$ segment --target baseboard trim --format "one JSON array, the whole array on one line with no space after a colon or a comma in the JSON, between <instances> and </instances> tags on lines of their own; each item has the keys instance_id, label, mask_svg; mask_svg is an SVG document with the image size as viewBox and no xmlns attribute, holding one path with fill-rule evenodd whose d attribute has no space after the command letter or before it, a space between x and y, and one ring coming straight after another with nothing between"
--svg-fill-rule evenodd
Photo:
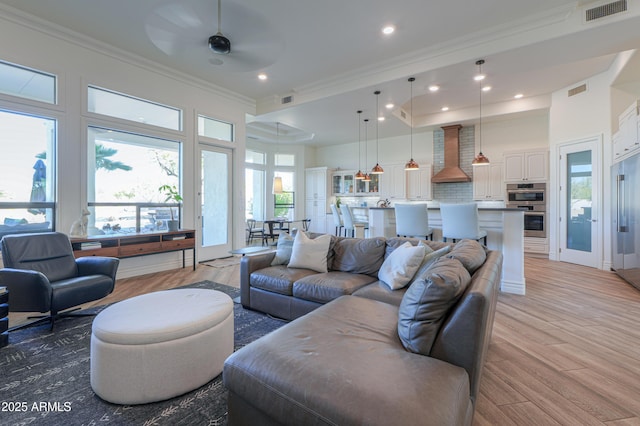
<instances>
[{"instance_id":1,"label":"baseboard trim","mask_svg":"<svg viewBox=\"0 0 640 426\"><path fill-rule=\"evenodd\" d=\"M523 278L522 282L509 281L501 280L501 291L507 293L515 294L520 295L525 295L526 286L524 278Z\"/></svg>"}]
</instances>

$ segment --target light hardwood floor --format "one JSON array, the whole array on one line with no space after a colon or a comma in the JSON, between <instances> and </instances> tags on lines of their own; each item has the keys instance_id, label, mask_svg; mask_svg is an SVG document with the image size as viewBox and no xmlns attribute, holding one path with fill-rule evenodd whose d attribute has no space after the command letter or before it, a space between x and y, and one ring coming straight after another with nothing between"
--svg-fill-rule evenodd
<instances>
[{"instance_id":1,"label":"light hardwood floor","mask_svg":"<svg viewBox=\"0 0 640 426\"><path fill-rule=\"evenodd\" d=\"M477 402L474 425L640 425L640 292L610 272L536 258L525 258L527 295L523 296L500 293L492 338L481 386L481 393ZM212 266L198 265L196 272L188 268L118 280L114 293L94 304L112 302L155 290L170 288L205 279L239 287L239 264L225 259L212 262Z\"/></svg>"}]
</instances>

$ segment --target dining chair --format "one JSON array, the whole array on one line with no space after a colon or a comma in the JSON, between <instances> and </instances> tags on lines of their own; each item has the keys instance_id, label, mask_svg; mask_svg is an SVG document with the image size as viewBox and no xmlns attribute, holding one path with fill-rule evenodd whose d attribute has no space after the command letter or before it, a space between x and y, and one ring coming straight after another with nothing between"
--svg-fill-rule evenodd
<instances>
[{"instance_id":1,"label":"dining chair","mask_svg":"<svg viewBox=\"0 0 640 426\"><path fill-rule=\"evenodd\" d=\"M340 204L340 210L342 214L342 218L344 226L345 232L345 237L349 237L349 233L352 238L355 237L355 229L356 225L363 225L365 229L368 229L368 222L359 222L354 220L353 214L349 205L345 204Z\"/></svg>"},{"instance_id":2,"label":"dining chair","mask_svg":"<svg viewBox=\"0 0 640 426\"><path fill-rule=\"evenodd\" d=\"M344 227L343 221L341 217L337 207L335 204L331 204L330 206L332 213L333 218L335 227L335 235L337 236L341 236L342 232L342 230Z\"/></svg>"},{"instance_id":3,"label":"dining chair","mask_svg":"<svg viewBox=\"0 0 640 426\"><path fill-rule=\"evenodd\" d=\"M254 237L258 236L262 241L262 245L265 245L266 241L266 235L264 229L264 222L260 228L258 228L257 221L254 219L247 219L247 237L246 241L247 245L251 243Z\"/></svg>"},{"instance_id":4,"label":"dining chair","mask_svg":"<svg viewBox=\"0 0 640 426\"><path fill-rule=\"evenodd\" d=\"M484 245L486 245L487 231L479 229L478 207L476 203L462 203L460 204L440 204L440 209L442 220L442 228L443 240L446 242L448 238L454 242L463 239L483 240Z\"/></svg>"},{"instance_id":5,"label":"dining chair","mask_svg":"<svg viewBox=\"0 0 640 426\"><path fill-rule=\"evenodd\" d=\"M394 208L395 210L396 232L397 236L416 237L427 239L432 239L433 229L429 227L428 212L426 203L412 203L410 204L395 204Z\"/></svg>"}]
</instances>

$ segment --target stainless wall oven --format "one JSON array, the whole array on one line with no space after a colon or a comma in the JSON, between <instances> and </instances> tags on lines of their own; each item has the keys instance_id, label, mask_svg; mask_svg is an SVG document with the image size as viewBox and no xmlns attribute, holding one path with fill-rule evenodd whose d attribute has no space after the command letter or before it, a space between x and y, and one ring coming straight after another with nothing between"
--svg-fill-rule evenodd
<instances>
[{"instance_id":1,"label":"stainless wall oven","mask_svg":"<svg viewBox=\"0 0 640 426\"><path fill-rule=\"evenodd\" d=\"M507 191L508 199L506 206L510 208L520 208L525 210L524 215L524 237L530 237L547 238L546 219L546 183L527 183L525 184L507 184Z\"/></svg>"}]
</instances>

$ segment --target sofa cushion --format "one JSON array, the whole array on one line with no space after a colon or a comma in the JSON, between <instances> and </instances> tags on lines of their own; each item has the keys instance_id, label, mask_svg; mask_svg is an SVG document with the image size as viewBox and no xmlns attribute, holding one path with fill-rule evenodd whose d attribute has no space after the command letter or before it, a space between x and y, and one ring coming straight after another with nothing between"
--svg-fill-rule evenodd
<instances>
[{"instance_id":1,"label":"sofa cushion","mask_svg":"<svg viewBox=\"0 0 640 426\"><path fill-rule=\"evenodd\" d=\"M393 290L399 289L405 286L409 283L420 266L425 254L425 247L420 245L414 246L409 242L405 242L391 253L384 261L378 273L378 278L386 284Z\"/></svg>"},{"instance_id":2,"label":"sofa cushion","mask_svg":"<svg viewBox=\"0 0 640 426\"><path fill-rule=\"evenodd\" d=\"M327 234L318 237L314 239L309 238L304 232L298 232L295 236L290 260L288 266L291 268L297 268L310 269L322 273L327 271L327 257L331 240L331 236Z\"/></svg>"},{"instance_id":3,"label":"sofa cushion","mask_svg":"<svg viewBox=\"0 0 640 426\"><path fill-rule=\"evenodd\" d=\"M403 297L409 286L396 290L392 290L382 281L378 280L363 287L353 292L353 296L356 296L374 300L398 306L400 305Z\"/></svg>"},{"instance_id":4,"label":"sofa cushion","mask_svg":"<svg viewBox=\"0 0 640 426\"><path fill-rule=\"evenodd\" d=\"M282 265L278 265L257 270L250 274L250 285L257 288L285 295L292 295L293 283L298 280L306 276L318 273L308 269L303 269L289 268Z\"/></svg>"},{"instance_id":5,"label":"sofa cushion","mask_svg":"<svg viewBox=\"0 0 640 426\"><path fill-rule=\"evenodd\" d=\"M354 238L341 238L336 240L333 250L333 256L331 269L338 271L370 275L375 277L383 262L384 258L385 242L385 238L370 238L366 239Z\"/></svg>"},{"instance_id":6,"label":"sofa cushion","mask_svg":"<svg viewBox=\"0 0 640 426\"><path fill-rule=\"evenodd\" d=\"M451 258L441 257L428 269L424 275L415 280L404 295L399 309L398 334L402 343L407 350L429 356L433 344L442 322L449 310L457 301L471 281L470 274L460 261Z\"/></svg>"},{"instance_id":7,"label":"sofa cushion","mask_svg":"<svg viewBox=\"0 0 640 426\"><path fill-rule=\"evenodd\" d=\"M326 303L344 295L349 295L360 288L376 280L367 274L356 274L338 271L330 271L330 272L311 275L306 276L293 283L293 296L298 298L321 303Z\"/></svg>"},{"instance_id":8,"label":"sofa cushion","mask_svg":"<svg viewBox=\"0 0 640 426\"><path fill-rule=\"evenodd\" d=\"M471 275L486 261L486 249L477 241L469 239L463 239L454 245L449 253L445 257L456 259L460 261Z\"/></svg>"},{"instance_id":9,"label":"sofa cushion","mask_svg":"<svg viewBox=\"0 0 640 426\"><path fill-rule=\"evenodd\" d=\"M271 263L271 266L280 265L286 265L289 263L291 256L294 241L294 237L284 232L279 235L277 243L276 253Z\"/></svg>"},{"instance_id":10,"label":"sofa cushion","mask_svg":"<svg viewBox=\"0 0 640 426\"><path fill-rule=\"evenodd\" d=\"M469 396L469 378L464 369L436 359L406 352L397 337L396 326L398 308L388 304L352 296L345 296L323 306L237 351L226 360L223 375L224 383L233 395L237 395L257 410L270 416L273 424L318 425L407 425L413 424L452 425L464 424L473 408Z\"/></svg>"}]
</instances>

